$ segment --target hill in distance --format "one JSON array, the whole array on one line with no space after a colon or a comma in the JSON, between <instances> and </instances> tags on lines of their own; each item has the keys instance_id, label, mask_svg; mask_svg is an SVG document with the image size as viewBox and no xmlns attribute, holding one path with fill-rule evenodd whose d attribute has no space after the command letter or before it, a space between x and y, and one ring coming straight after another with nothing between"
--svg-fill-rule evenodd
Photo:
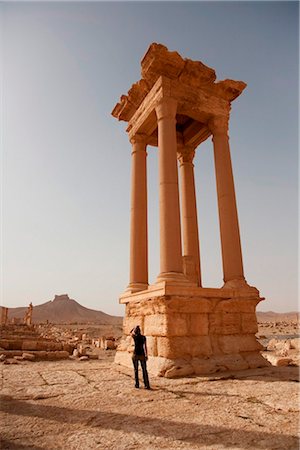
<instances>
[{"instance_id":1,"label":"hill in distance","mask_svg":"<svg viewBox=\"0 0 300 450\"><path fill-rule=\"evenodd\" d=\"M299 312L292 311L294 312L279 313L271 311L263 312L261 311L257 311L256 314L258 322L284 322L282 321L289 322L298 322L300 318L300 316Z\"/></svg>"},{"instance_id":2,"label":"hill in distance","mask_svg":"<svg viewBox=\"0 0 300 450\"><path fill-rule=\"evenodd\" d=\"M63 323L92 323L110 325L122 325L123 317L109 315L101 311L94 310L84 307L74 300L69 298L67 294L55 295L54 299L43 304L39 305L33 307L33 323L45 323L48 319L48 322L56 324ZM271 311L264 312L260 311L256 312L258 322L273 322L288 321L298 322L300 314L296 312L279 313ZM13 318L23 319L27 310L27 307L19 307L15 308L9 308L8 313L9 321Z\"/></svg>"},{"instance_id":3,"label":"hill in distance","mask_svg":"<svg viewBox=\"0 0 300 450\"><path fill-rule=\"evenodd\" d=\"M84 307L74 300L69 298L67 294L55 295L54 300L33 307L32 319L33 323L45 323L48 319L48 322L56 324L63 323L93 323L109 325L122 325L123 317L113 316L107 314L101 311L94 310ZM9 308L8 315L9 321L13 318L23 319L26 311L27 311L27 307L18 307L16 308Z\"/></svg>"}]
</instances>

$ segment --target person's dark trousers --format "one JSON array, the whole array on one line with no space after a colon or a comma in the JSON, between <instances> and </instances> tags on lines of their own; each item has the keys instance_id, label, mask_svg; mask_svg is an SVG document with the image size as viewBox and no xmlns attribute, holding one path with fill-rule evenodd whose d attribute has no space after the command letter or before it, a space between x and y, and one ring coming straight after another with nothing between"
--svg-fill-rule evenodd
<instances>
[{"instance_id":1,"label":"person's dark trousers","mask_svg":"<svg viewBox=\"0 0 300 450\"><path fill-rule=\"evenodd\" d=\"M145 356L141 355L134 355L132 358L134 368L135 378L135 387L139 387L139 386L138 365L140 360L143 374L143 379L145 387L149 389L150 387L148 375L147 371L146 362Z\"/></svg>"}]
</instances>

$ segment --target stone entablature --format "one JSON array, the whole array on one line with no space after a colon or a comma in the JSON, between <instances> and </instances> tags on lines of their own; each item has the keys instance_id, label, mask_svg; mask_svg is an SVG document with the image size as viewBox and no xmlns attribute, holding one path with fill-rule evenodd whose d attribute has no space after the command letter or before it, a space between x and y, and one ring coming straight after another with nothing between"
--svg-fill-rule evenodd
<instances>
[{"instance_id":1,"label":"stone entablature","mask_svg":"<svg viewBox=\"0 0 300 450\"><path fill-rule=\"evenodd\" d=\"M227 80L216 82L215 71L200 62L182 58L177 52L169 52L167 48L160 44L152 43L141 63L142 69L142 79L133 85L126 95L122 95L120 101L111 112L113 116L128 123L127 131L131 137L138 133L146 134L147 138L147 145L158 146L157 123L155 111L156 106L162 98L172 98L177 101L176 122L177 140L183 144L197 146L211 134L209 122L213 117L229 117L231 101L238 97L247 85L241 81Z\"/></svg>"}]
</instances>

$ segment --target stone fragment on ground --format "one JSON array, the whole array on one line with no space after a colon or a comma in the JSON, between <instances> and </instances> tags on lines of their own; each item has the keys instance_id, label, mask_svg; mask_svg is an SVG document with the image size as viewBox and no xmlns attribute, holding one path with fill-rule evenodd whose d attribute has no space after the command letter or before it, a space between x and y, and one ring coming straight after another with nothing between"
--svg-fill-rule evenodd
<instances>
[{"instance_id":1,"label":"stone fragment on ground","mask_svg":"<svg viewBox=\"0 0 300 450\"><path fill-rule=\"evenodd\" d=\"M264 352L264 357L274 366L287 366L293 362L293 360L292 358L284 357L279 356L275 354L265 353Z\"/></svg>"}]
</instances>

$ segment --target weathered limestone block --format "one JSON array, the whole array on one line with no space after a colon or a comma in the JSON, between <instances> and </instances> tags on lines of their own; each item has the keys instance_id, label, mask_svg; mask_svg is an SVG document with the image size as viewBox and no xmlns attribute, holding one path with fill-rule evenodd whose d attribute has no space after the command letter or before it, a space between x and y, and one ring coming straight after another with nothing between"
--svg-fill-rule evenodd
<instances>
[{"instance_id":1,"label":"weathered limestone block","mask_svg":"<svg viewBox=\"0 0 300 450\"><path fill-rule=\"evenodd\" d=\"M221 313L209 314L209 333L219 335L228 335L239 334L241 331L241 318L239 313L229 313L223 312Z\"/></svg>"},{"instance_id":2,"label":"weathered limestone block","mask_svg":"<svg viewBox=\"0 0 300 450\"><path fill-rule=\"evenodd\" d=\"M164 314L156 314L154 315L149 315L145 316L144 320L144 324L143 331L146 336L164 336L168 335L168 317Z\"/></svg>"},{"instance_id":3,"label":"weathered limestone block","mask_svg":"<svg viewBox=\"0 0 300 450\"><path fill-rule=\"evenodd\" d=\"M242 313L241 315L242 333L246 333L246 334L250 333L254 333L255 335L258 331L258 328L256 315L254 311L253 313Z\"/></svg>"},{"instance_id":4,"label":"weathered limestone block","mask_svg":"<svg viewBox=\"0 0 300 450\"><path fill-rule=\"evenodd\" d=\"M157 343L157 338L152 336L148 336L146 341L147 345L148 355L151 356L158 356Z\"/></svg>"},{"instance_id":5,"label":"weathered limestone block","mask_svg":"<svg viewBox=\"0 0 300 450\"><path fill-rule=\"evenodd\" d=\"M242 352L241 354L248 364L250 369L254 368L258 368L263 367L270 366L270 364L260 353L254 352Z\"/></svg>"},{"instance_id":6,"label":"weathered limestone block","mask_svg":"<svg viewBox=\"0 0 300 450\"><path fill-rule=\"evenodd\" d=\"M133 348L133 340L131 336L124 336L121 340L118 345L117 350L122 352L123 351L127 351L131 345Z\"/></svg>"},{"instance_id":7,"label":"weathered limestone block","mask_svg":"<svg viewBox=\"0 0 300 450\"><path fill-rule=\"evenodd\" d=\"M190 334L189 325L189 315L185 314L172 313L167 315L167 336L186 336Z\"/></svg>"},{"instance_id":8,"label":"weathered limestone block","mask_svg":"<svg viewBox=\"0 0 300 450\"><path fill-rule=\"evenodd\" d=\"M260 300L259 297L255 297L250 299L244 298L234 298L222 300L217 303L216 307L214 312L227 312L231 313L235 312L240 313L255 312L256 305L258 304Z\"/></svg>"},{"instance_id":9,"label":"weathered limestone block","mask_svg":"<svg viewBox=\"0 0 300 450\"><path fill-rule=\"evenodd\" d=\"M7 360L6 358L3 362L3 364L7 365L10 364L19 364L19 363L16 359L12 358L8 358Z\"/></svg>"},{"instance_id":10,"label":"weathered limestone block","mask_svg":"<svg viewBox=\"0 0 300 450\"><path fill-rule=\"evenodd\" d=\"M36 350L40 349L37 344L39 343L35 340L36 341L30 340L24 340L22 344L22 349L25 350Z\"/></svg>"},{"instance_id":11,"label":"weathered limestone block","mask_svg":"<svg viewBox=\"0 0 300 450\"><path fill-rule=\"evenodd\" d=\"M222 353L227 354L235 354L240 352L259 351L263 349L263 347L256 339L254 335L250 334L246 335L236 335L218 336L217 339Z\"/></svg>"},{"instance_id":12,"label":"weathered limestone block","mask_svg":"<svg viewBox=\"0 0 300 450\"><path fill-rule=\"evenodd\" d=\"M117 351L116 353L114 362L119 365L127 367L131 369L133 367L131 355L126 351Z\"/></svg>"},{"instance_id":13,"label":"weathered limestone block","mask_svg":"<svg viewBox=\"0 0 300 450\"><path fill-rule=\"evenodd\" d=\"M188 318L186 314L171 314L161 314L149 315L145 316L144 321L144 334L148 336L185 336L189 334L189 327Z\"/></svg>"},{"instance_id":14,"label":"weathered limestone block","mask_svg":"<svg viewBox=\"0 0 300 450\"><path fill-rule=\"evenodd\" d=\"M46 352L47 354L47 359L50 360L67 359L69 358L69 353L66 351L53 351L51 352Z\"/></svg>"},{"instance_id":15,"label":"weathered limestone block","mask_svg":"<svg viewBox=\"0 0 300 450\"><path fill-rule=\"evenodd\" d=\"M3 349L8 350L17 350L22 349L22 340L16 339L3 339L1 340L0 341L0 345Z\"/></svg>"},{"instance_id":16,"label":"weathered limestone block","mask_svg":"<svg viewBox=\"0 0 300 450\"><path fill-rule=\"evenodd\" d=\"M147 367L148 370L151 375L160 376L165 376L166 371L172 368L174 364L174 361L161 357L158 356L156 357L149 356L148 360Z\"/></svg>"},{"instance_id":17,"label":"weathered limestone block","mask_svg":"<svg viewBox=\"0 0 300 450\"><path fill-rule=\"evenodd\" d=\"M189 314L206 313L213 311L215 306L215 300L213 299L200 298L190 297L177 297L173 296L170 300L166 300L167 311L170 312L185 313Z\"/></svg>"},{"instance_id":18,"label":"weathered limestone block","mask_svg":"<svg viewBox=\"0 0 300 450\"><path fill-rule=\"evenodd\" d=\"M249 368L249 364L247 362L241 355L237 354L231 354L229 355L222 355L217 357L213 357L211 361L214 361L218 371L223 370L225 371L228 370L244 370Z\"/></svg>"},{"instance_id":19,"label":"weathered limestone block","mask_svg":"<svg viewBox=\"0 0 300 450\"><path fill-rule=\"evenodd\" d=\"M188 376L193 374L194 370L191 364L185 360L183 359L178 359L174 361L172 367L166 370L164 374L165 378L172 378Z\"/></svg>"},{"instance_id":20,"label":"weathered limestone block","mask_svg":"<svg viewBox=\"0 0 300 450\"><path fill-rule=\"evenodd\" d=\"M216 365L214 361L210 358L206 359L202 358L194 358L191 360L191 364L193 368L193 370L196 375L203 374L207 374L216 372Z\"/></svg>"},{"instance_id":21,"label":"weathered limestone block","mask_svg":"<svg viewBox=\"0 0 300 450\"><path fill-rule=\"evenodd\" d=\"M138 325L140 326L141 330L144 330L144 317L141 315L137 315L133 316L126 316L124 319L123 324L123 328L124 332L126 335L130 334L131 330L137 326ZM144 331L143 331L144 333L146 332Z\"/></svg>"},{"instance_id":22,"label":"weathered limestone block","mask_svg":"<svg viewBox=\"0 0 300 450\"><path fill-rule=\"evenodd\" d=\"M165 75L171 78L177 78L181 72L183 68L185 63L183 59L176 51L170 52L165 46L161 44L154 43L150 45L150 46L141 63L142 70L141 71L143 78L148 82L149 86L152 86L160 75Z\"/></svg>"},{"instance_id":23,"label":"weathered limestone block","mask_svg":"<svg viewBox=\"0 0 300 450\"><path fill-rule=\"evenodd\" d=\"M195 314L190 314L190 318L189 333L192 336L208 335L209 325L209 323L208 314L204 314L194 313Z\"/></svg>"},{"instance_id":24,"label":"weathered limestone block","mask_svg":"<svg viewBox=\"0 0 300 450\"><path fill-rule=\"evenodd\" d=\"M291 358L287 357L282 357L277 355L265 353L265 356L268 361L274 366L288 366L293 361Z\"/></svg>"},{"instance_id":25,"label":"weathered limestone block","mask_svg":"<svg viewBox=\"0 0 300 450\"><path fill-rule=\"evenodd\" d=\"M212 350L209 337L207 336L196 336L192 339L188 337L172 337L168 338L164 337L157 337L157 346L158 356L173 359L185 357L208 356L212 354Z\"/></svg>"},{"instance_id":26,"label":"weathered limestone block","mask_svg":"<svg viewBox=\"0 0 300 450\"><path fill-rule=\"evenodd\" d=\"M203 85L212 83L216 80L216 75L215 71L211 68L205 65L199 61L194 61L187 59L183 70L179 77L180 81L187 84L192 87L199 88L203 87Z\"/></svg>"},{"instance_id":27,"label":"weathered limestone block","mask_svg":"<svg viewBox=\"0 0 300 450\"><path fill-rule=\"evenodd\" d=\"M66 343L62 343L62 350L66 351L70 354L72 354L74 347L73 345Z\"/></svg>"},{"instance_id":28,"label":"weathered limestone block","mask_svg":"<svg viewBox=\"0 0 300 450\"><path fill-rule=\"evenodd\" d=\"M57 351L61 350L63 345L59 342L47 341L37 341L36 345L36 349L38 350L53 351Z\"/></svg>"},{"instance_id":29,"label":"weathered limestone block","mask_svg":"<svg viewBox=\"0 0 300 450\"><path fill-rule=\"evenodd\" d=\"M34 351L34 356L35 354L36 359L41 360L46 360L48 359L47 354L48 356L48 352L46 351L36 351L35 353Z\"/></svg>"},{"instance_id":30,"label":"weathered limestone block","mask_svg":"<svg viewBox=\"0 0 300 450\"><path fill-rule=\"evenodd\" d=\"M22 359L24 360L33 361L35 360L35 355L31 353L24 352L22 355Z\"/></svg>"},{"instance_id":31,"label":"weathered limestone block","mask_svg":"<svg viewBox=\"0 0 300 450\"><path fill-rule=\"evenodd\" d=\"M277 343L278 343L278 340L274 338L270 340L267 345L267 350L270 351L275 351Z\"/></svg>"},{"instance_id":32,"label":"weathered limestone block","mask_svg":"<svg viewBox=\"0 0 300 450\"><path fill-rule=\"evenodd\" d=\"M153 299L149 298L148 300L144 301L128 303L126 306L126 316L144 316L148 315L164 313L165 309L165 307L161 301L160 302L160 298L157 298Z\"/></svg>"}]
</instances>

